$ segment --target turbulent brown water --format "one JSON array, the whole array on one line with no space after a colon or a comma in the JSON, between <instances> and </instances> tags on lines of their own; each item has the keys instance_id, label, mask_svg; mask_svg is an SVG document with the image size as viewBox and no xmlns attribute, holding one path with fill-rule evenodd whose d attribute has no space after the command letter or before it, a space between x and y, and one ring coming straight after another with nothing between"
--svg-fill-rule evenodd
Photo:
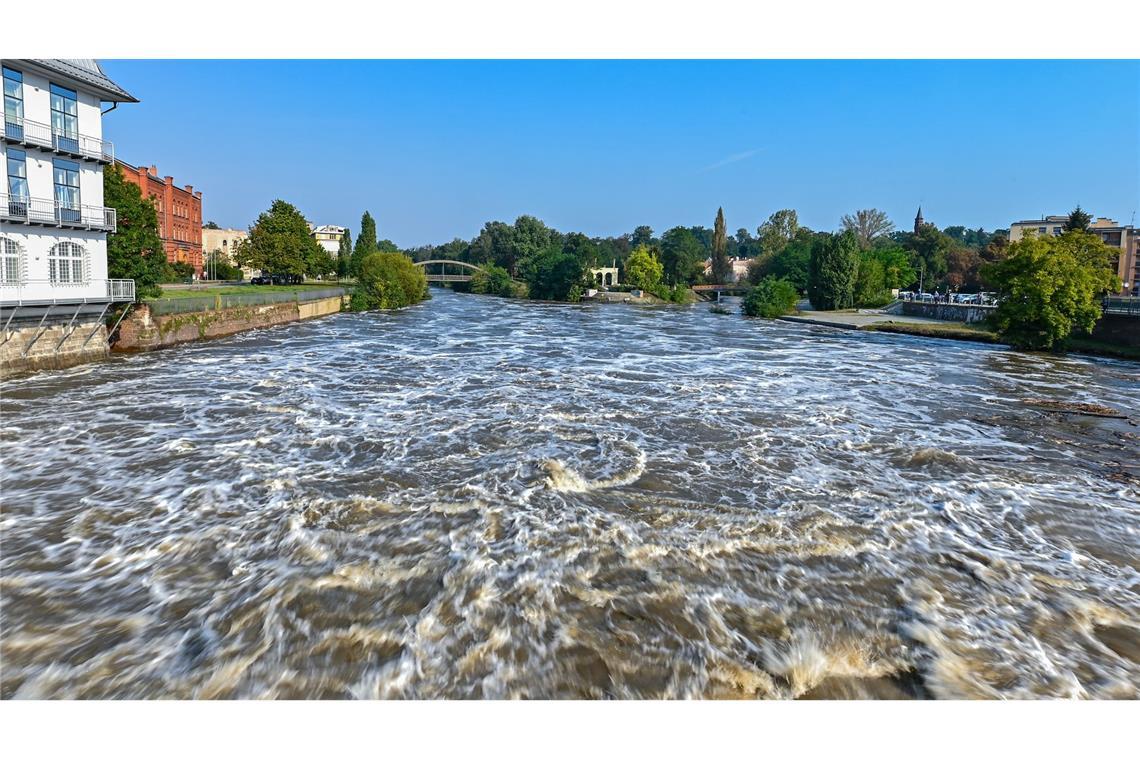
<instances>
[{"instance_id":1,"label":"turbulent brown water","mask_svg":"<svg viewBox=\"0 0 1140 760\"><path fill-rule=\"evenodd\" d=\"M988 346L851 332L709 314L707 306L656 309L527 304L437 291L433 301L395 314L343 315L7 382L3 391L0 694L6 698L632 698L741 697L1134 698L1140 695L1140 386L1135 363L1017 353ZM1025 402L1043 399L1102 404L1132 415L1130 420L1074 415Z\"/></svg>"}]
</instances>

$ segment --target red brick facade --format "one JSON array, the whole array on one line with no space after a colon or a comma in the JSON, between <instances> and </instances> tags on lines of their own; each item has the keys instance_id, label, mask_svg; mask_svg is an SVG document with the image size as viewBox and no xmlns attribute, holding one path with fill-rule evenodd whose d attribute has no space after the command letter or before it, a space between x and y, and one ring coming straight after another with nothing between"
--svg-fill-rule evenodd
<instances>
[{"instance_id":1,"label":"red brick facade","mask_svg":"<svg viewBox=\"0 0 1140 760\"><path fill-rule=\"evenodd\" d=\"M135 167L116 159L125 180L140 187L142 194L153 201L157 210L159 235L162 240L167 258L170 263L181 261L191 264L199 275L203 273L202 218L202 191L194 191L191 185L180 188L174 185L173 177L167 176L161 179L157 175L157 167Z\"/></svg>"}]
</instances>

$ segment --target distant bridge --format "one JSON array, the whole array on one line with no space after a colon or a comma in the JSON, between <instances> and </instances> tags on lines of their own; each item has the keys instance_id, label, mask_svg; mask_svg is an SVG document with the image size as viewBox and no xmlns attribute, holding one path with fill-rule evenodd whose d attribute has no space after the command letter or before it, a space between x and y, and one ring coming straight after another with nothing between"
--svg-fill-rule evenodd
<instances>
[{"instance_id":1,"label":"distant bridge","mask_svg":"<svg viewBox=\"0 0 1140 760\"><path fill-rule=\"evenodd\" d=\"M747 282L737 282L739 283L715 284L703 284L691 286L691 289L699 295L704 297L708 297L715 294L718 301L722 294L729 295L742 295L747 293L751 289L751 285Z\"/></svg>"},{"instance_id":2,"label":"distant bridge","mask_svg":"<svg viewBox=\"0 0 1140 760\"><path fill-rule=\"evenodd\" d=\"M472 279L472 275L459 273L447 274L448 265L475 272L482 271L481 267L469 263L456 260L434 259L418 262L414 262L416 266L423 268L428 282L433 283L468 282ZM430 271L429 266L439 265L439 272Z\"/></svg>"}]
</instances>

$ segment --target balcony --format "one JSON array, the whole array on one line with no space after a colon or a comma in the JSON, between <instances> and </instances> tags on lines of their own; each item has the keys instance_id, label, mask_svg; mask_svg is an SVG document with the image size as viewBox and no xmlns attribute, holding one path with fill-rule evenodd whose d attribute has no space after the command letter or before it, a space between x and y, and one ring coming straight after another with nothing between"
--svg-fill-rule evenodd
<instances>
[{"instance_id":1,"label":"balcony","mask_svg":"<svg viewBox=\"0 0 1140 760\"><path fill-rule=\"evenodd\" d=\"M3 135L6 142L19 145L42 148L58 154L110 164L114 161L113 143L93 137L76 133L64 133L53 129L50 125L17 117L5 116Z\"/></svg>"},{"instance_id":2,"label":"balcony","mask_svg":"<svg viewBox=\"0 0 1140 760\"><path fill-rule=\"evenodd\" d=\"M63 204L52 199L22 197L0 194L0 219L11 222L98 231L115 232L117 223L117 214L114 208L96 206Z\"/></svg>"},{"instance_id":3,"label":"balcony","mask_svg":"<svg viewBox=\"0 0 1140 760\"><path fill-rule=\"evenodd\" d=\"M44 279L25 280L17 282L0 282L0 303L7 307L96 303L134 302L136 298L135 280L129 279L93 279L76 282L55 282Z\"/></svg>"}]
</instances>

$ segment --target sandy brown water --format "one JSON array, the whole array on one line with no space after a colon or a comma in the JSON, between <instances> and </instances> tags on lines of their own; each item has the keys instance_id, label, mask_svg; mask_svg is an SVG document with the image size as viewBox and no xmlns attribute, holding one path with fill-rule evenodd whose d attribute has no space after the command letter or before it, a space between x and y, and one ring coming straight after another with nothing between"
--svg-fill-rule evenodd
<instances>
[{"instance_id":1,"label":"sandy brown water","mask_svg":"<svg viewBox=\"0 0 1140 760\"><path fill-rule=\"evenodd\" d=\"M852 332L710 314L707 306L660 308L528 304L435 291L433 301L398 313L336 316L4 383L0 444L0 694L5 698L790 698L1136 698L1140 693L1140 382L1135 363L1018 353L991 346ZM1044 399L1103 404L1131 415L1124 420L1067 414L1025 402Z\"/></svg>"}]
</instances>

